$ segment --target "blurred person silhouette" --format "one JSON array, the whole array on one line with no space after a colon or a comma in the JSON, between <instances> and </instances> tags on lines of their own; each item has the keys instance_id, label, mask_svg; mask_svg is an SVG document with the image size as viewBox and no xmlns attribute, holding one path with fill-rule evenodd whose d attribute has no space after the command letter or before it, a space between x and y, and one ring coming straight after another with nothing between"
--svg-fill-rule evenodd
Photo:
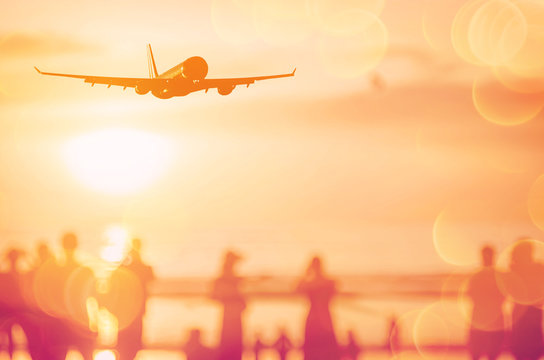
<instances>
[{"instance_id":1,"label":"blurred person silhouette","mask_svg":"<svg viewBox=\"0 0 544 360\"><path fill-rule=\"evenodd\" d=\"M46 242L42 241L37 244L37 253L38 257L37 266L39 266L43 264L53 258L53 255L49 247Z\"/></svg>"},{"instance_id":2,"label":"blurred person silhouette","mask_svg":"<svg viewBox=\"0 0 544 360\"><path fill-rule=\"evenodd\" d=\"M111 274L110 283L110 288L115 296L112 304L111 300L106 306L118 319L119 327L117 345L120 360L131 360L135 358L138 352L143 346L142 338L143 332L143 321L146 311L146 305L149 294L149 286L155 277L152 267L147 264L142 260L141 253L141 248L142 244L140 239L136 238L131 241L131 248L121 266Z\"/></svg>"},{"instance_id":3,"label":"blurred person silhouette","mask_svg":"<svg viewBox=\"0 0 544 360\"><path fill-rule=\"evenodd\" d=\"M351 330L349 330L347 335L348 335L347 343L342 347L342 359L345 360L357 360L359 356L362 352L362 347L360 346L355 338L355 333Z\"/></svg>"},{"instance_id":4,"label":"blurred person silhouette","mask_svg":"<svg viewBox=\"0 0 544 360\"><path fill-rule=\"evenodd\" d=\"M287 334L285 329L281 328L279 332L278 338L276 340L272 345L272 347L277 353L280 360L284 360L286 359L288 354L293 348L294 347Z\"/></svg>"},{"instance_id":5,"label":"blurred person silhouette","mask_svg":"<svg viewBox=\"0 0 544 360\"><path fill-rule=\"evenodd\" d=\"M60 263L45 243L39 243L37 247L37 260L29 273L27 301L33 309L34 319L31 331L33 335L29 337L29 350L33 359L40 358L58 360L64 359L69 341L62 336L67 330L67 317L64 294L64 288L66 277Z\"/></svg>"},{"instance_id":6,"label":"blurred person silhouette","mask_svg":"<svg viewBox=\"0 0 544 360\"><path fill-rule=\"evenodd\" d=\"M534 244L528 239L522 239L512 248L510 263L510 272L505 283L507 291L514 301L514 305L512 310L511 351L516 360L534 360L539 359L543 351L542 312L542 305L544 298L544 265L534 260Z\"/></svg>"},{"instance_id":7,"label":"blurred person silhouette","mask_svg":"<svg viewBox=\"0 0 544 360\"><path fill-rule=\"evenodd\" d=\"M253 345L253 351L255 360L259 360L261 352L267 348L267 346L263 341L260 333L258 333L257 332L255 341Z\"/></svg>"},{"instance_id":8,"label":"blurred person silhouette","mask_svg":"<svg viewBox=\"0 0 544 360\"><path fill-rule=\"evenodd\" d=\"M389 317L389 324L387 329L386 338L385 348L392 354L400 349L401 344L400 343L398 320L397 316L394 314Z\"/></svg>"},{"instance_id":9,"label":"blurred person silhouette","mask_svg":"<svg viewBox=\"0 0 544 360\"><path fill-rule=\"evenodd\" d=\"M221 275L214 281L211 297L221 303L223 307L220 341L218 351L218 360L238 360L242 359L243 347L242 315L246 305L245 300L239 289L242 278L236 274L236 266L242 258L241 256L232 251L225 252Z\"/></svg>"},{"instance_id":10,"label":"blurred person silhouette","mask_svg":"<svg viewBox=\"0 0 544 360\"><path fill-rule=\"evenodd\" d=\"M84 360L92 360L96 337L96 333L89 329L89 317L87 311L87 302L89 298L96 297L96 282L93 271L89 268L80 264L76 258L76 251L78 247L78 239L74 233L65 233L62 237L61 242L63 250L63 260L59 262L53 278L53 286L52 291L57 291L56 300L60 306L57 310L60 321L56 323L56 329L52 329L54 338L48 338L52 343L52 358L59 359L64 359L69 349L73 348L80 352Z\"/></svg>"},{"instance_id":11,"label":"blurred person silhouette","mask_svg":"<svg viewBox=\"0 0 544 360\"><path fill-rule=\"evenodd\" d=\"M25 311L25 306L21 289L21 282L22 276L18 268L19 261L24 254L22 250L15 248L10 248L5 255L5 259L8 265L7 272L0 275L0 341L5 341L5 347L7 350L9 358L13 358L14 351L13 328L15 324L23 325L23 315Z\"/></svg>"},{"instance_id":12,"label":"blurred person silhouette","mask_svg":"<svg viewBox=\"0 0 544 360\"><path fill-rule=\"evenodd\" d=\"M48 268L56 265L56 261L51 251L45 242L39 242L36 247L36 252L37 256L32 267L26 275L23 288L23 294L27 310L25 316L25 320L24 330L27 336L27 345L29 354L33 360L46 359L52 359L54 356L51 352L51 341L49 341L50 334L57 329L58 320L43 310L48 308L38 297L48 290L40 281L39 277L46 273Z\"/></svg>"},{"instance_id":13,"label":"blurred person silhouette","mask_svg":"<svg viewBox=\"0 0 544 360\"><path fill-rule=\"evenodd\" d=\"M308 299L310 303L310 308L307 317L305 328L305 338L303 348L305 360L336 360L340 358L340 353L334 330L329 306L332 298L336 294L335 282L324 275L322 267L322 262L320 257L314 257L309 266L304 277L298 285L297 291L305 295Z\"/></svg>"},{"instance_id":14,"label":"blurred person silhouette","mask_svg":"<svg viewBox=\"0 0 544 360\"><path fill-rule=\"evenodd\" d=\"M495 360L499 355L503 346L504 334L504 326L503 305L505 297L499 288L497 281L500 275L494 267L495 250L489 246L484 246L481 251L482 268L470 277L467 290L467 295L470 299L472 303L472 313L468 344L468 348L472 358L475 360L486 357L490 360Z\"/></svg>"},{"instance_id":15,"label":"blurred person silhouette","mask_svg":"<svg viewBox=\"0 0 544 360\"><path fill-rule=\"evenodd\" d=\"M204 345L201 340L201 329L191 329L187 340L183 346L182 350L185 354L187 360L212 360L216 359L216 354L214 350Z\"/></svg>"}]
</instances>

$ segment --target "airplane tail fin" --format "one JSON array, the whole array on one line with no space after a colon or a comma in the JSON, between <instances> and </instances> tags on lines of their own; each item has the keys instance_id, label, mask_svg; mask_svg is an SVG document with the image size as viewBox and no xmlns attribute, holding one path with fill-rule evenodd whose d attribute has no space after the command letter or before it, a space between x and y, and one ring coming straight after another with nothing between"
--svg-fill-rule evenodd
<instances>
[{"instance_id":1,"label":"airplane tail fin","mask_svg":"<svg viewBox=\"0 0 544 360\"><path fill-rule=\"evenodd\" d=\"M158 77L158 74L153 54L150 43L147 46L148 66L149 72L149 76L150 78L154 78Z\"/></svg>"}]
</instances>

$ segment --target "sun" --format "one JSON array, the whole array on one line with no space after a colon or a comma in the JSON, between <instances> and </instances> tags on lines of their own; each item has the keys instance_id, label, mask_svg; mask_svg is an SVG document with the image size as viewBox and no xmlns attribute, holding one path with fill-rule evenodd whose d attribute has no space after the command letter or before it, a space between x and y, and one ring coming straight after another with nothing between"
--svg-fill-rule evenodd
<instances>
[{"instance_id":1,"label":"sun","mask_svg":"<svg viewBox=\"0 0 544 360\"><path fill-rule=\"evenodd\" d=\"M63 156L69 169L81 183L96 191L113 195L125 195L139 191L149 186L161 176L167 169L170 163L172 151L170 142L165 138L157 134L129 128L109 128L82 135L67 142L63 148Z\"/></svg>"}]
</instances>

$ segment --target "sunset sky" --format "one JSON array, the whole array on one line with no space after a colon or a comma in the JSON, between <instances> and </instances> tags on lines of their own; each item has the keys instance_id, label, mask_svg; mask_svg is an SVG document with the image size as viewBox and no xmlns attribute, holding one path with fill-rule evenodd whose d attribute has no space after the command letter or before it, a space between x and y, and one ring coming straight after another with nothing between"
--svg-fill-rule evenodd
<instances>
[{"instance_id":1,"label":"sunset sky","mask_svg":"<svg viewBox=\"0 0 544 360\"><path fill-rule=\"evenodd\" d=\"M334 0L64 1L21 0L4 4L0 20L0 243L3 249L16 244L32 252L36 240L45 239L55 248L63 231L72 230L80 236L82 250L89 256L99 256L111 226L123 227L144 241L144 256L161 276L215 275L224 248L238 249L246 258L242 272L300 274L313 253L323 254L327 269L333 274L437 272L476 266L479 247L490 242L502 250L523 234L541 240L544 227L544 174L543 76L541 43L544 33L534 22L544 7L533 0L380 0ZM32 66L46 71L109 76L147 77L145 45L151 42L159 73L196 54L207 60L211 78L279 74L298 69L294 78L262 81L223 97L214 90L166 100L134 94L134 90L86 84L81 80L40 76Z\"/></svg>"}]
</instances>

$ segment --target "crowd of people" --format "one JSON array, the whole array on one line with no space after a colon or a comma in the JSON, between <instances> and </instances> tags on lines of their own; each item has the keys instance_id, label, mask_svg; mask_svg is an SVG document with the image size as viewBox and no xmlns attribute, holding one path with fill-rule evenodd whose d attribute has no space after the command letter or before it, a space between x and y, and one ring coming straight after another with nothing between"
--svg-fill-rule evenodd
<instances>
[{"instance_id":1,"label":"crowd of people","mask_svg":"<svg viewBox=\"0 0 544 360\"><path fill-rule=\"evenodd\" d=\"M6 254L7 270L0 274L0 347L4 337L10 359L14 355L13 327L17 324L23 331L27 340L26 349L33 360L64 360L69 350L79 351L84 360L91 360L98 345L98 308L105 308L115 317L117 334L115 344L110 344L116 351L119 360L132 360L142 348L143 323L149 291L149 285L154 279L153 269L142 261L141 253L141 240L133 239L125 259L109 273L106 279L97 279L92 269L79 262L76 255L78 240L75 234L67 233L61 238L62 252L56 256L45 243L39 243L35 256L30 256L32 264L28 271L22 273L20 263L23 258L30 258L22 250L10 249ZM229 250L224 256L221 272L213 283L210 296L222 306L221 333L217 348L209 348L201 342L200 330L194 328L182 348L188 360L240 360L244 351L242 317L247 304L240 287L243 278L237 275L236 267L242 257ZM361 350L352 333L346 346L338 346L329 309L329 302L336 292L335 282L324 275L320 257L314 257L296 291L309 299L310 305L305 331L305 341L302 349L308 359L355 359ZM252 349L257 359L264 350L269 349L276 351L280 359L285 359L290 351L298 347L291 342L285 330L281 330L276 341L268 344L258 338Z\"/></svg>"},{"instance_id":2,"label":"crowd of people","mask_svg":"<svg viewBox=\"0 0 544 360\"><path fill-rule=\"evenodd\" d=\"M516 360L538 360L544 353L544 347L542 326L544 297L544 264L537 261L535 257L535 247L538 242L528 239L521 239L511 248L509 267L506 271L497 269L495 265L495 250L488 245L481 250L482 268L469 279L467 293L473 304L468 344L469 351L474 360L485 358L492 360L497 359L503 350L509 350ZM507 302L511 307L510 316L506 318L504 309Z\"/></svg>"},{"instance_id":3,"label":"crowd of people","mask_svg":"<svg viewBox=\"0 0 544 360\"><path fill-rule=\"evenodd\" d=\"M16 249L9 250L6 255L8 266L7 272L0 274L0 336L5 334L8 354L12 359L14 351L14 345L12 328L16 325L22 329L27 339L27 350L32 360L64 360L69 350L74 349L80 352L84 360L92 360L96 345L98 314L96 309L103 306L116 316L119 326L116 349L120 360L133 359L142 346L142 331L148 283L153 280L153 270L141 260L140 253L141 240L134 239L126 258L110 275L105 286L101 289L93 271L79 262L76 256L78 240L75 234L67 233L62 238L62 253L57 258L45 243L40 243L37 248L37 254L30 270L24 273L19 270L19 264L24 255L23 251Z\"/></svg>"},{"instance_id":4,"label":"crowd of people","mask_svg":"<svg viewBox=\"0 0 544 360\"><path fill-rule=\"evenodd\" d=\"M62 253L56 257L45 243L39 244L30 270L21 273L19 263L25 254L21 250L11 249L5 255L6 271L0 274L0 339L6 339L8 354L13 357L12 327L18 324L27 337L27 351L33 360L64 360L70 348L79 351L84 360L91 360L97 345L97 312L92 309L105 308L116 318L117 342L108 345L116 350L119 360L132 360L142 348L143 323L150 284L155 277L152 268L141 259L141 240L133 239L125 259L110 271L106 279L97 279L93 270L77 261L78 238L72 232L62 236ZM473 359L487 358L494 360L505 350L509 350L517 360L536 360L543 354L542 307L544 300L544 265L535 259L533 240L521 240L511 249L509 270L498 270L495 265L495 253L492 247L484 247L481 253L482 267L469 278L466 293L473 305L467 348ZM267 343L258 337L251 348L256 360L265 349L274 350L280 359L286 359L290 351L296 348L303 352L305 360L356 360L363 350L350 332L347 343L341 345L336 336L330 311L330 303L336 292L336 282L326 275L320 258L314 256L294 291L308 299L309 304L302 346L295 346L285 331L281 329L275 340ZM238 275L237 268L242 256L230 250L224 256L220 273L214 281L209 296L222 307L219 343L215 349L202 344L200 330L193 328L181 349L189 360L240 360L247 349L244 345L243 316L246 306L246 299L241 289L243 278ZM392 349L399 346L399 333L396 322L391 320L385 348ZM510 316L505 316L505 303L511 304Z\"/></svg>"},{"instance_id":5,"label":"crowd of people","mask_svg":"<svg viewBox=\"0 0 544 360\"><path fill-rule=\"evenodd\" d=\"M311 261L304 276L298 285L296 291L308 298L310 306L305 326L302 350L306 360L332 360L337 359L356 360L362 348L356 342L352 332L348 338L348 343L342 346L338 344L330 311L330 302L336 292L336 286L334 281L325 275L320 257L314 257ZM243 341L242 314L246 305L244 297L240 290L240 283L242 278L237 275L236 265L242 258L230 250L225 255L221 273L219 277L215 280L212 292L212 298L218 301L223 307L220 341L215 359L220 360L241 360L244 347ZM274 349L281 360L286 359L287 355L294 347L285 331L281 331L277 339L273 344L264 344L259 338L254 344L253 351L257 360L261 351L266 348ZM195 357L195 359L210 359L205 357Z\"/></svg>"}]
</instances>

